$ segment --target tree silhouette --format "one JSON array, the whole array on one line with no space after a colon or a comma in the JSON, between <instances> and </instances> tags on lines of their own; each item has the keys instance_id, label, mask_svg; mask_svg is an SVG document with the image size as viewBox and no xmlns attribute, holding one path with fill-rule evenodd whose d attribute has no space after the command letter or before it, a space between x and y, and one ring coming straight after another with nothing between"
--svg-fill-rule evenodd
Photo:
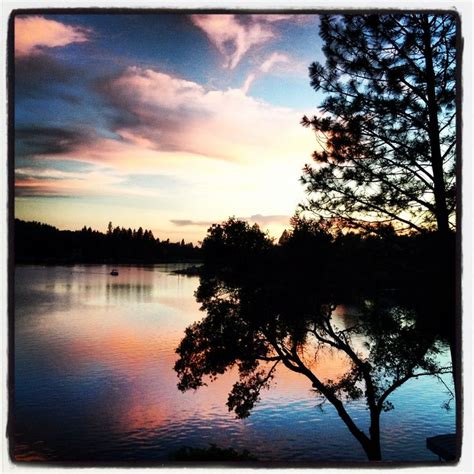
<instances>
[{"instance_id":1,"label":"tree silhouette","mask_svg":"<svg viewBox=\"0 0 474 474\"><path fill-rule=\"evenodd\" d=\"M303 117L302 124L312 128L318 138L318 149L312 154L317 166L306 165L302 179L310 196L306 208L322 218L332 218L348 227L373 230L377 225L391 223L398 231L435 229L444 236L455 226L456 192L455 168L456 146L456 17L452 14L393 14L322 16L320 34L324 41L325 64L313 63L310 67L311 86L326 97L320 107L322 114L311 118Z\"/></svg>"},{"instance_id":2,"label":"tree silhouette","mask_svg":"<svg viewBox=\"0 0 474 474\"><path fill-rule=\"evenodd\" d=\"M240 418L246 418L260 398L261 391L270 387L279 363L308 379L316 393L332 404L351 433L361 444L369 460L381 460L380 431L380 415L393 408L388 396L409 379L425 375L437 375L448 372L451 368L438 366L434 358L439 349L433 336L425 330L418 330L416 314L408 308L394 304L372 302L353 324L342 327L335 325L332 314L336 305L313 288L309 293L309 283L301 288L302 281L298 276L275 266L269 273L259 275L256 281L256 274L215 273L202 275L199 289L196 296L206 314L202 320L188 327L177 351L179 358L175 365L179 378L178 388L183 391L200 387L232 367L237 367L239 377L228 396L227 406ZM322 348L331 348L345 355L350 369L337 380L325 380L319 373L317 358ZM369 433L365 433L351 417L346 409L346 400L365 397L370 419ZM363 337L365 349L357 348L352 339Z\"/></svg>"},{"instance_id":3,"label":"tree silhouette","mask_svg":"<svg viewBox=\"0 0 474 474\"><path fill-rule=\"evenodd\" d=\"M260 256L271 248L272 241L266 234L262 232L257 224L251 226L245 221L232 217L221 224L214 224L208 229L208 233L202 244L202 250L204 258L209 262L220 263L234 263L238 262L244 264L252 261Z\"/></svg>"},{"instance_id":4,"label":"tree silhouette","mask_svg":"<svg viewBox=\"0 0 474 474\"><path fill-rule=\"evenodd\" d=\"M341 298L337 285L325 285L326 270L316 271L314 259L303 259L299 249L314 248L317 262L330 252L330 236L313 223L304 220L297 223L283 246L274 247L271 252L264 248L250 260L242 257L250 246L237 245L239 258L216 267L214 258L205 263L196 297L206 315L202 320L189 326L177 350L179 357L174 367L179 379L178 388L182 391L199 388L234 366L238 371L238 378L228 397L227 406L241 418L247 417L260 398L261 391L271 387L278 364L306 378L318 396L331 403L353 436L359 441L369 460L381 460L380 419L382 413L393 408L388 397L409 379L426 375L438 376L452 369L437 365L436 356L440 348L436 333L430 330L429 322L432 310L437 306L398 302L395 293L391 298L374 296L364 304L362 314L350 322L342 324L334 320L333 312ZM336 380L327 380L320 373L318 354L329 348L345 356L348 370ZM346 410L346 400L365 398L370 420L369 433L364 432ZM221 230L234 227L236 221L232 220L209 230L209 238L214 246L217 230L219 255L229 255L224 249L228 245L235 250L235 239L222 239ZM255 241L255 229L238 224L239 244L247 234Z\"/></svg>"}]
</instances>

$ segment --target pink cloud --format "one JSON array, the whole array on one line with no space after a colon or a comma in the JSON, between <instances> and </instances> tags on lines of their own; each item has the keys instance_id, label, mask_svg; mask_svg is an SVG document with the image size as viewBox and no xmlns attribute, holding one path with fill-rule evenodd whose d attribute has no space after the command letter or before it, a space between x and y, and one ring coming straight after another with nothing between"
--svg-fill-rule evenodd
<instances>
[{"instance_id":1,"label":"pink cloud","mask_svg":"<svg viewBox=\"0 0 474 474\"><path fill-rule=\"evenodd\" d=\"M242 90L246 95L250 89L251 86L255 80L257 76L256 73L250 73L247 77L242 87Z\"/></svg>"},{"instance_id":2,"label":"pink cloud","mask_svg":"<svg viewBox=\"0 0 474 474\"><path fill-rule=\"evenodd\" d=\"M172 76L155 70L136 67L131 67L118 77L103 84L102 91L110 101L114 105L121 111L121 116L131 116L134 120L117 124L116 131L125 141L142 146L147 146L160 151L179 151L227 160L238 160L255 159L255 155L265 156L271 148L275 154L293 153L301 148L301 144L307 147L306 133L299 124L301 112L289 109L275 107L247 95L241 89L209 90L196 83ZM265 63L269 64L282 60L282 56L275 55Z\"/></svg>"},{"instance_id":3,"label":"pink cloud","mask_svg":"<svg viewBox=\"0 0 474 474\"><path fill-rule=\"evenodd\" d=\"M187 219L171 219L170 222L176 226L181 227L194 226L205 227L209 227L215 223L219 222L217 221L198 221Z\"/></svg>"},{"instance_id":4,"label":"pink cloud","mask_svg":"<svg viewBox=\"0 0 474 474\"><path fill-rule=\"evenodd\" d=\"M257 71L250 73L247 77L242 88L243 92L248 93L252 84L259 75L268 73L276 64L281 63L290 63L290 60L288 56L284 54L278 52L274 52L261 64Z\"/></svg>"},{"instance_id":5,"label":"pink cloud","mask_svg":"<svg viewBox=\"0 0 474 474\"><path fill-rule=\"evenodd\" d=\"M269 23L265 21L253 20L247 23L242 23L239 19L239 15L202 15L200 14L191 16L193 23L204 31L212 43L216 46L220 53L226 57L225 67L231 69L235 68L247 51L254 46L262 44L273 38L275 34Z\"/></svg>"},{"instance_id":6,"label":"pink cloud","mask_svg":"<svg viewBox=\"0 0 474 474\"><path fill-rule=\"evenodd\" d=\"M144 104L148 102L152 109L157 107L169 109L176 108L185 108L194 99L205 92L204 88L200 85L194 82L174 77L164 73L150 69L145 69L137 67L129 67L123 74L110 82L107 87L115 96L115 98L118 102L123 101L127 102L129 98L130 90L133 90L133 94L139 102ZM146 114L148 112L135 110L138 115Z\"/></svg>"},{"instance_id":7,"label":"pink cloud","mask_svg":"<svg viewBox=\"0 0 474 474\"><path fill-rule=\"evenodd\" d=\"M215 215L252 215L257 201L266 214L279 215L290 213L299 201L300 187L298 180L301 169L314 149L314 137L312 132L300 126L300 120L305 111L275 106L249 96L239 89L208 89L194 82L147 68L130 67L114 78L106 79L99 90L117 110L114 114L120 121L111 123L112 129L120 138L103 137L88 129L66 130L52 130L42 127L24 130L30 148L38 150L29 158L43 162L48 161L53 169L55 161L75 161L91 165L85 170L69 172L50 169L37 172L34 166L17 171L17 190L19 196L50 195L133 195L166 200L163 209L167 209L169 202L187 202L186 212L194 212L199 221L207 221ZM179 188L179 197L176 190L141 187L132 188L125 182L128 175L158 175L172 178L179 177L187 183ZM164 220L185 219L189 216L163 210ZM274 226L281 224L270 222Z\"/></svg>"},{"instance_id":8,"label":"pink cloud","mask_svg":"<svg viewBox=\"0 0 474 474\"><path fill-rule=\"evenodd\" d=\"M272 13L268 14L251 14L250 16L254 21L270 23L275 23L284 21L299 24L305 24L310 23L315 21L315 17L319 21L318 15L312 14L291 14Z\"/></svg>"},{"instance_id":9,"label":"pink cloud","mask_svg":"<svg viewBox=\"0 0 474 474\"><path fill-rule=\"evenodd\" d=\"M204 31L209 39L216 47L225 58L224 67L231 69L235 68L245 54L252 48L263 44L277 37L277 24L284 22L289 22L302 24L313 22L319 18L315 15L287 14L197 14L191 16L192 22Z\"/></svg>"},{"instance_id":10,"label":"pink cloud","mask_svg":"<svg viewBox=\"0 0 474 474\"><path fill-rule=\"evenodd\" d=\"M276 22L285 21L291 20L298 15L288 14L282 14L277 13L273 14L251 14L250 17L255 21L272 23Z\"/></svg>"},{"instance_id":11,"label":"pink cloud","mask_svg":"<svg viewBox=\"0 0 474 474\"><path fill-rule=\"evenodd\" d=\"M112 170L97 169L91 172L66 172L53 169L43 169L21 168L16 171L15 190L16 196L99 196L103 195L116 196L131 196L156 197L160 194L157 191L135 186L122 186L126 180L126 176L118 174Z\"/></svg>"},{"instance_id":12,"label":"pink cloud","mask_svg":"<svg viewBox=\"0 0 474 474\"><path fill-rule=\"evenodd\" d=\"M254 222L258 224L262 227L265 227L271 224L289 225L289 223L291 216L287 215L268 215L257 214L247 217L239 218L250 222Z\"/></svg>"},{"instance_id":13,"label":"pink cloud","mask_svg":"<svg viewBox=\"0 0 474 474\"><path fill-rule=\"evenodd\" d=\"M84 28L65 24L54 20L50 20L40 16L19 16L15 18L15 52L16 56L26 56L40 52L45 48L51 48L65 46L72 43L78 43L88 41L90 35L90 31Z\"/></svg>"},{"instance_id":14,"label":"pink cloud","mask_svg":"<svg viewBox=\"0 0 474 474\"><path fill-rule=\"evenodd\" d=\"M276 64L279 63L288 63L289 59L287 55L281 53L275 52L268 58L264 62L260 67L259 70L265 73L269 72L272 67Z\"/></svg>"},{"instance_id":15,"label":"pink cloud","mask_svg":"<svg viewBox=\"0 0 474 474\"><path fill-rule=\"evenodd\" d=\"M252 223L256 223L260 226L264 227L272 224L289 225L289 223L291 216L287 215L268 215L256 214L251 216L243 217L237 217L237 219L246 221ZM190 226L210 226L213 224L218 224L222 222L220 219L204 221L198 221L190 219L173 219L169 221L177 226L183 227Z\"/></svg>"}]
</instances>

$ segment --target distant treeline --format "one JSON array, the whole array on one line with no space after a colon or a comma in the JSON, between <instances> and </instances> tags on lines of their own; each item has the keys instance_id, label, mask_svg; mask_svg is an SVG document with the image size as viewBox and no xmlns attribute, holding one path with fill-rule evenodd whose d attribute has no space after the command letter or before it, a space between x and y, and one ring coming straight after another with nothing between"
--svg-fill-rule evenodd
<instances>
[{"instance_id":1,"label":"distant treeline","mask_svg":"<svg viewBox=\"0 0 474 474\"><path fill-rule=\"evenodd\" d=\"M107 232L103 233L84 226L81 231L60 230L53 226L34 221L29 223L15 218L14 239L14 254L16 263L99 263L103 262L118 263L144 263L186 261L200 260L200 248L184 241L175 243L155 238L151 230L135 229L116 227L109 223Z\"/></svg>"}]
</instances>

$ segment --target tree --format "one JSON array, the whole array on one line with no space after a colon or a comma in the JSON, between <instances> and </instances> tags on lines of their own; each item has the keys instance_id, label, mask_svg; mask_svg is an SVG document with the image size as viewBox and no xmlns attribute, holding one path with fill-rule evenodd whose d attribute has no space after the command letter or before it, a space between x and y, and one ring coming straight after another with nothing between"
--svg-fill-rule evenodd
<instances>
[{"instance_id":1,"label":"tree","mask_svg":"<svg viewBox=\"0 0 474 474\"><path fill-rule=\"evenodd\" d=\"M257 224L251 226L245 221L232 217L221 224L214 224L208 229L208 233L202 244L202 250L204 258L209 262L217 262L221 263L238 262L244 264L260 256L271 247L272 243L271 239L263 232L262 232Z\"/></svg>"},{"instance_id":2,"label":"tree","mask_svg":"<svg viewBox=\"0 0 474 474\"><path fill-rule=\"evenodd\" d=\"M316 166L306 165L302 179L310 196L304 208L324 219L336 219L347 227L372 230L379 225L392 223L398 232L434 229L443 237L455 228L456 194L455 160L456 156L456 18L455 14L392 14L322 16L320 34L324 42L325 65L314 63L310 66L311 86L326 95L320 107L322 113L311 118L303 117L302 124L313 129L318 139L318 149L312 153Z\"/></svg>"},{"instance_id":3,"label":"tree","mask_svg":"<svg viewBox=\"0 0 474 474\"><path fill-rule=\"evenodd\" d=\"M279 246L280 245L283 245L288 239L290 234L289 233L286 229L284 229L278 241Z\"/></svg>"},{"instance_id":4,"label":"tree","mask_svg":"<svg viewBox=\"0 0 474 474\"><path fill-rule=\"evenodd\" d=\"M395 303L373 301L366 305L364 312L351 325L335 323L333 315L336 298L320 291L319 282L306 277L306 272L292 271L278 260L272 266L258 269L254 267L246 270L203 272L196 296L207 316L186 329L185 336L177 349L179 358L175 365L179 380L178 388L182 390L197 389L232 367L238 368L239 377L228 396L227 406L240 418L246 418L260 398L261 391L270 388L278 366L282 365L306 378L318 397L331 403L353 436L359 441L369 460L380 460L382 456L380 441L380 418L382 413L393 408L388 397L411 378L429 375L437 376L451 369L437 365L434 357L438 350L435 338L425 327L419 328L417 314L409 308ZM328 380L320 375L317 355L328 349L340 352L346 356L348 369L338 380ZM361 429L346 409L346 400L365 397L370 420L368 433ZM352 338L364 341L364 350L352 342Z\"/></svg>"}]
</instances>

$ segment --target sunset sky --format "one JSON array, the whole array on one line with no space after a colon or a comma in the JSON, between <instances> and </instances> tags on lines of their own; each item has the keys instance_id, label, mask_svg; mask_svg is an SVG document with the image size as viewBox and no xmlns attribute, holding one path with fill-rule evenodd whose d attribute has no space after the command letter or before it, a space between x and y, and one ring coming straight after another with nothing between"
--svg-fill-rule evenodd
<instances>
[{"instance_id":1,"label":"sunset sky","mask_svg":"<svg viewBox=\"0 0 474 474\"><path fill-rule=\"evenodd\" d=\"M308 67L312 61L323 61L317 15L193 15L161 14L20 15L15 18L15 216L22 219L40 221L65 229L80 229L85 225L105 232L109 221L118 226L152 229L156 237L197 242L203 238L209 225L233 215L256 223L276 237L280 235L299 202L304 199L304 189L299 180L303 165L309 162L316 144L313 132L300 126L301 116L314 114L321 99L309 86Z\"/></svg>"}]
</instances>

